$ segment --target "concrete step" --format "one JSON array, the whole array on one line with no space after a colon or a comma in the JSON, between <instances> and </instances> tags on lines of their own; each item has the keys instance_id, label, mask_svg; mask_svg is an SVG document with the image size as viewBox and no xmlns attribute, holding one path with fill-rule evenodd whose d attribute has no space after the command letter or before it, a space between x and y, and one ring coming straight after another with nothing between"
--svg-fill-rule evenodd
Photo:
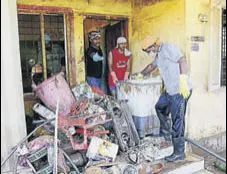
<instances>
[{"instance_id":1,"label":"concrete step","mask_svg":"<svg viewBox=\"0 0 227 174\"><path fill-rule=\"evenodd\" d=\"M202 170L193 174L215 174L207 170Z\"/></svg>"},{"instance_id":2,"label":"concrete step","mask_svg":"<svg viewBox=\"0 0 227 174\"><path fill-rule=\"evenodd\" d=\"M184 161L175 163L165 163L164 166L165 166L163 170L163 174L193 174L200 171L204 170L204 159L196 155L192 154L188 154L187 156L186 154L186 159Z\"/></svg>"}]
</instances>

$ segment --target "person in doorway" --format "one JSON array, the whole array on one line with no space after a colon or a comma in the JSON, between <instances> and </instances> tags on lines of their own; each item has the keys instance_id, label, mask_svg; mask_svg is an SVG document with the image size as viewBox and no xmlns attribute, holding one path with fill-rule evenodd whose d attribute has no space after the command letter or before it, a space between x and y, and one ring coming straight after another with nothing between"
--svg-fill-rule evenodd
<instances>
[{"instance_id":1,"label":"person in doorway","mask_svg":"<svg viewBox=\"0 0 227 174\"><path fill-rule=\"evenodd\" d=\"M130 67L130 58L131 54L126 47L127 47L127 41L125 37L118 37L117 42L117 46L113 50L109 52L108 59L109 70L108 81L109 87L112 95L116 98L116 85L117 81L120 81L127 80L129 75Z\"/></svg>"},{"instance_id":2,"label":"person in doorway","mask_svg":"<svg viewBox=\"0 0 227 174\"><path fill-rule=\"evenodd\" d=\"M161 95L155 107L158 117L160 121L160 135L165 137L166 140L172 140L174 151L172 155L165 157L165 161L172 162L182 160L184 160L185 156L185 141L184 137L185 127L185 116L187 103L191 95L192 91L192 87L191 82L187 74L188 70L187 62L183 55L176 45L172 43L166 43L160 42L159 37L149 36L144 39L142 43L142 50L148 54L154 57L154 60L142 71L142 75L146 75L150 73L157 68L159 69L162 78L164 82L165 87L165 91ZM170 112L171 113L172 123L172 132L171 129L171 121L169 117Z\"/></svg>"},{"instance_id":3,"label":"person in doorway","mask_svg":"<svg viewBox=\"0 0 227 174\"><path fill-rule=\"evenodd\" d=\"M93 88L95 88L101 91L102 91L101 86L101 80L103 64L102 62L104 59L102 51L100 47L101 41L101 35L99 31L93 31L89 33L89 46L86 52L86 57L85 61L86 67L86 79L88 84Z\"/></svg>"}]
</instances>

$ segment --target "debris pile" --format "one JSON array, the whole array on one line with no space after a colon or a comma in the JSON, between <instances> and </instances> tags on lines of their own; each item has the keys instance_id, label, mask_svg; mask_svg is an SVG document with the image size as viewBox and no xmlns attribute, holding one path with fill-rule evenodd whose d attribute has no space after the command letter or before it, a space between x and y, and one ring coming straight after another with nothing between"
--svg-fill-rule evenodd
<instances>
[{"instance_id":1,"label":"debris pile","mask_svg":"<svg viewBox=\"0 0 227 174\"><path fill-rule=\"evenodd\" d=\"M138 135L132 116L131 112L126 101L119 101L110 96L104 94L96 89L91 89L86 83L78 85L70 89L61 72L43 82L37 86L34 86L34 91L41 101L33 106L33 110L40 118L35 122L38 123L37 128L26 137L15 147L10 155L15 151L18 159L14 166L16 171L17 166L30 167L34 173L45 174L52 173L56 173L55 165L57 168L58 173L65 173L78 174L82 173L89 174L140 174L155 173L155 169L161 171L163 164L156 164L152 167L152 163L161 157L160 151L164 146L168 147L169 145L164 143L162 138L155 138L147 137L141 140ZM57 124L57 139L54 135L56 134L55 129ZM57 144L57 153L56 153L55 141ZM0 166L4 166L6 159ZM30 139L27 143L28 137Z\"/></svg>"}]
</instances>

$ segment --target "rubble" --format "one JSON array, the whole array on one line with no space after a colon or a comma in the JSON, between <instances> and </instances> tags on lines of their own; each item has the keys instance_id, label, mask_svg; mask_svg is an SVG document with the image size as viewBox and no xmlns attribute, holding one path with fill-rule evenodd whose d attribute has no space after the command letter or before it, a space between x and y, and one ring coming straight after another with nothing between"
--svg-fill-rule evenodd
<instances>
[{"instance_id":1,"label":"rubble","mask_svg":"<svg viewBox=\"0 0 227 174\"><path fill-rule=\"evenodd\" d=\"M43 82L39 85L35 87L36 94L40 97L42 103L38 103L33 106L33 111L40 116L40 120L37 120L38 127L18 145L16 150L19 161L18 165L31 168L34 173L42 173L48 174L54 171L55 152L54 147L54 141L57 141L58 147L57 164L58 168L58 172L77 174L83 173L88 174L147 174L149 169L151 174L152 168L150 164L156 160L164 140L162 139L148 137L141 140L137 132L132 116L131 111L126 101L123 100L119 101L110 96L104 94L98 90L90 87L85 83L78 85L70 89L66 82L60 73ZM55 114L57 97L59 100L59 113L57 123L57 140L54 136L55 130ZM38 128L45 130L41 136L36 133ZM35 135L31 141L25 142L31 135ZM149 163L149 165L144 165L144 162Z\"/></svg>"}]
</instances>

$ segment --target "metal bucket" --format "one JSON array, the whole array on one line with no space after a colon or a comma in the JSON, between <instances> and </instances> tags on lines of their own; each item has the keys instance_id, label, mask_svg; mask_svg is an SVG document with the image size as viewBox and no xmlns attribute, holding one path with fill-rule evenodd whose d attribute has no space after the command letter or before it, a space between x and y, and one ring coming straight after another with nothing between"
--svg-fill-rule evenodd
<instances>
[{"instance_id":1,"label":"metal bucket","mask_svg":"<svg viewBox=\"0 0 227 174\"><path fill-rule=\"evenodd\" d=\"M33 89L36 94L47 107L53 111L57 110L56 109L57 101L59 97L59 114L64 114L66 115L70 113L70 109L72 105L75 101L75 99L69 87L69 86L64 77L64 73L62 72L59 73L51 77L44 81L40 84L38 86L34 85L33 88Z\"/></svg>"},{"instance_id":2,"label":"metal bucket","mask_svg":"<svg viewBox=\"0 0 227 174\"><path fill-rule=\"evenodd\" d=\"M134 122L136 126L140 138L142 138L147 134L152 134L156 135L159 134L159 129L160 125L159 120L156 114L155 107L155 105L158 100L160 95L162 82L160 77L158 76L159 77L154 77L149 79L137 80L130 80L121 82L117 84L117 96L118 100L127 100L129 106L132 113Z\"/></svg>"}]
</instances>

